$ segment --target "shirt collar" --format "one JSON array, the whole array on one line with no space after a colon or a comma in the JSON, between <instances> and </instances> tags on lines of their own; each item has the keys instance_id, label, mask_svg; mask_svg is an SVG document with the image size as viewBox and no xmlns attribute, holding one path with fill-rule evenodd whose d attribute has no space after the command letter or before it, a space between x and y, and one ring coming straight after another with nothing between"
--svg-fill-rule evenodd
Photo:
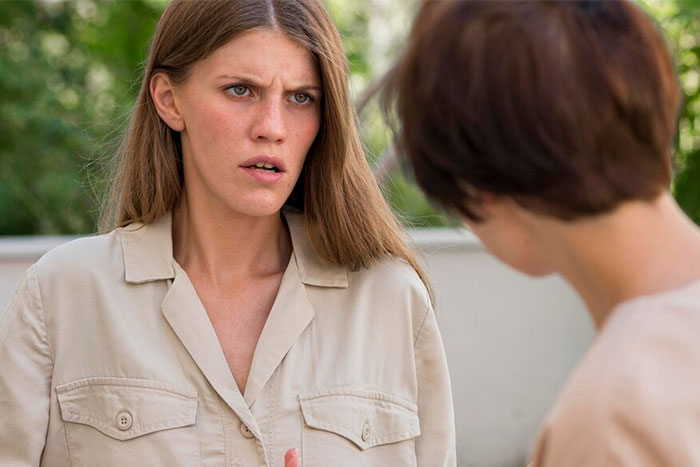
<instances>
[{"instance_id":1,"label":"shirt collar","mask_svg":"<svg viewBox=\"0 0 700 467\"><path fill-rule=\"evenodd\" d=\"M304 284L313 286L347 288L348 284L347 270L345 266L330 263L318 255L310 240L306 230L304 215L299 211L285 208L282 212L287 223L292 241L294 255L301 280Z\"/></svg>"},{"instance_id":2,"label":"shirt collar","mask_svg":"<svg viewBox=\"0 0 700 467\"><path fill-rule=\"evenodd\" d=\"M169 212L160 218L148 224L134 223L119 229L125 266L125 281L131 283L141 283L159 280L173 279L175 275L172 239L172 216ZM284 208L283 214L288 226L292 242L294 256L301 280L304 284L313 286L347 288L348 284L347 270L344 266L330 263L319 256L314 249L306 232L304 217L301 212Z\"/></svg>"},{"instance_id":3,"label":"shirt collar","mask_svg":"<svg viewBox=\"0 0 700 467\"><path fill-rule=\"evenodd\" d=\"M134 223L120 229L120 233L125 269L125 281L131 283L141 283L158 280L173 279L175 275L172 242L172 233L171 229L172 221L171 213L169 212L160 218L147 224L139 223Z\"/></svg>"}]
</instances>

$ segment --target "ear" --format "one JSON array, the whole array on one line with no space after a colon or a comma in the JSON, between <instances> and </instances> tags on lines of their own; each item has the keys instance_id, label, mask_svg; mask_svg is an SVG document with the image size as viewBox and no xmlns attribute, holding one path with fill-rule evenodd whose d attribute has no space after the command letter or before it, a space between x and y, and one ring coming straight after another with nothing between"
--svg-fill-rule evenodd
<instances>
[{"instance_id":1,"label":"ear","mask_svg":"<svg viewBox=\"0 0 700 467\"><path fill-rule=\"evenodd\" d=\"M491 209L498 206L503 203L504 197L487 191L479 190L478 197L479 202L487 209Z\"/></svg>"},{"instance_id":2,"label":"ear","mask_svg":"<svg viewBox=\"0 0 700 467\"><path fill-rule=\"evenodd\" d=\"M483 191L479 191L479 201L480 207L485 215L487 217L505 212L509 212L517 205L510 197L489 192Z\"/></svg>"},{"instance_id":3,"label":"ear","mask_svg":"<svg viewBox=\"0 0 700 467\"><path fill-rule=\"evenodd\" d=\"M172 129L179 132L185 130L185 122L176 95L175 88L167 74L161 72L154 75L151 79L149 85L150 92L157 111L161 119Z\"/></svg>"},{"instance_id":4,"label":"ear","mask_svg":"<svg viewBox=\"0 0 700 467\"><path fill-rule=\"evenodd\" d=\"M472 201L469 207L477 216L487 219L497 212L502 210L505 200L504 196L480 189L474 188L473 186L465 184L463 186L468 196Z\"/></svg>"}]
</instances>

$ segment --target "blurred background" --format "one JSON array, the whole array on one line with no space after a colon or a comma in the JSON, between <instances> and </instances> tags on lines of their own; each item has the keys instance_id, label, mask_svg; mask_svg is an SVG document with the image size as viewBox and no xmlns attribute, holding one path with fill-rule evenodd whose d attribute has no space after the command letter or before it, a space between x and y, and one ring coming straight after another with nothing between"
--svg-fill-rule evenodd
<instances>
[{"instance_id":1,"label":"blurred background","mask_svg":"<svg viewBox=\"0 0 700 467\"><path fill-rule=\"evenodd\" d=\"M82 234L94 232L99 198L105 186L105 167L128 116L130 107L138 90L142 65L155 24L166 3L160 0L97 1L89 0L57 1L0 1L0 196L0 235L63 234ZM374 101L365 102L365 92L387 69L407 32L415 7L414 0L325 0L342 33L351 72L351 87L358 109L368 156L376 171L388 199L409 226L442 226L450 223L445 216L430 206L386 150L390 139ZM700 184L691 183L700 177L700 79L698 68L700 57L700 5L697 0L644 0L642 5L660 23L676 56L679 76L686 95L676 155L677 173L673 189L682 206L696 221L700 220Z\"/></svg>"},{"instance_id":2,"label":"blurred background","mask_svg":"<svg viewBox=\"0 0 700 467\"><path fill-rule=\"evenodd\" d=\"M374 99L367 99L369 91L390 65L409 29L417 2L412 0L324 0L341 31L351 72L350 85L370 163L386 196L396 213L403 219L432 276L437 293L437 308L452 374L457 416L459 466L521 466L541 420L569 371L594 336L592 326L578 297L557 277L533 280L511 271L489 257L475 238L456 227L458 223L426 201L389 148L391 139ZM142 66L157 19L167 3L161 0L96 1L0 0L0 311L4 307L21 272L49 248L78 235L94 233L99 205L108 178L110 159L124 127L140 84ZM675 154L675 177L671 190L689 216L700 223L700 0L641 0L640 5L658 21L676 58L678 74L685 96Z\"/></svg>"}]
</instances>

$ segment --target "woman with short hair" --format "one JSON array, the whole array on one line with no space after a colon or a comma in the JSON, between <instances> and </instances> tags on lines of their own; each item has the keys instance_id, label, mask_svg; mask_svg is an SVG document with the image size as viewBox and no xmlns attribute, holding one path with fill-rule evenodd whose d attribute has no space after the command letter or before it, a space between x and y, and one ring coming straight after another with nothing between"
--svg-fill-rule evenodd
<instances>
[{"instance_id":1,"label":"woman with short hair","mask_svg":"<svg viewBox=\"0 0 700 467\"><path fill-rule=\"evenodd\" d=\"M700 465L700 232L675 203L669 191L671 151L676 136L680 95L672 60L658 28L639 7L627 1L428 1L423 4L401 59L389 75L384 104L396 112L402 126L398 140L420 184L431 197L459 214L494 255L517 270L536 276L559 273L579 292L600 332L570 378L544 424L532 459L537 466L681 466Z\"/></svg>"}]
</instances>

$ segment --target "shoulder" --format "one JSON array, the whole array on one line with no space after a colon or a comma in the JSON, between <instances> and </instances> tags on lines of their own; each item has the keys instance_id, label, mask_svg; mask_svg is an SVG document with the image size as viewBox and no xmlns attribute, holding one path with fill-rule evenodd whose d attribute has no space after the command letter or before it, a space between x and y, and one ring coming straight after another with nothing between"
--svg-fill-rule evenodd
<instances>
[{"instance_id":1,"label":"shoulder","mask_svg":"<svg viewBox=\"0 0 700 467\"><path fill-rule=\"evenodd\" d=\"M414 268L402 259L391 256L386 256L380 260L375 262L368 267L349 272L351 279L355 281L380 281L384 283L393 283L402 288L407 286L425 289L424 285Z\"/></svg>"},{"instance_id":2,"label":"shoulder","mask_svg":"<svg viewBox=\"0 0 700 467\"><path fill-rule=\"evenodd\" d=\"M537 450L546 453L544 465L556 465L558 461L577 459L572 465L601 465L618 461L626 465L675 464L700 463L700 450L688 449L687 440L700 438L700 382L697 377L700 372L700 347L695 336L700 332L700 307L696 307L694 316L686 316L657 302L620 309L620 315L612 317L573 373L553 408Z\"/></svg>"},{"instance_id":3,"label":"shoulder","mask_svg":"<svg viewBox=\"0 0 700 467\"><path fill-rule=\"evenodd\" d=\"M373 291L394 300L399 299L410 300L423 305L423 309L429 305L430 299L427 289L415 269L402 259L388 256L376 262L369 267L349 272L348 276L349 288L357 290L363 289Z\"/></svg>"},{"instance_id":4,"label":"shoulder","mask_svg":"<svg viewBox=\"0 0 700 467\"><path fill-rule=\"evenodd\" d=\"M354 302L358 303L372 311L372 319L375 323L384 322L388 326L397 326L401 323L405 323L412 331L414 343L426 320L433 312L431 301L427 288L413 267L400 258L387 257L366 268L348 273L348 291Z\"/></svg>"},{"instance_id":5,"label":"shoulder","mask_svg":"<svg viewBox=\"0 0 700 467\"><path fill-rule=\"evenodd\" d=\"M700 299L693 303L669 297L636 304L619 312L624 313L615 324L617 330L611 326L611 339L614 331L622 335L617 344L610 347L617 353L609 364L606 373L610 375L610 398L615 416L622 420L627 420L647 429L657 428L662 430L670 428L667 421L674 420L672 429L679 429L691 417L695 419L694 426L696 436L700 436L700 342Z\"/></svg>"},{"instance_id":6,"label":"shoulder","mask_svg":"<svg viewBox=\"0 0 700 467\"><path fill-rule=\"evenodd\" d=\"M700 372L700 342L697 337L700 333L700 294L693 300L687 300L685 296L665 294L661 296L636 301L621 307L615 312L601 332L599 339L596 365L604 365L614 387L629 394L632 398L651 399L657 396L667 399L674 391L686 388L700 389L700 380L696 377ZM700 391L695 402L700 403Z\"/></svg>"},{"instance_id":7,"label":"shoulder","mask_svg":"<svg viewBox=\"0 0 700 467\"><path fill-rule=\"evenodd\" d=\"M122 251L120 241L120 229L105 234L83 237L66 243L51 250L41 257L36 264L37 275L40 280L49 280L57 278L69 278L100 270L123 270Z\"/></svg>"},{"instance_id":8,"label":"shoulder","mask_svg":"<svg viewBox=\"0 0 700 467\"><path fill-rule=\"evenodd\" d=\"M428 294L425 286L416 272L406 261L387 254L382 258L373 262L367 267L362 267L356 270L351 270L344 265L328 262L313 245L305 225L304 214L291 208L284 208L283 213L290 231L294 252L303 282L309 285L318 285L342 288L353 294L360 292L373 293L379 291L394 298L409 295L428 302Z\"/></svg>"}]
</instances>

